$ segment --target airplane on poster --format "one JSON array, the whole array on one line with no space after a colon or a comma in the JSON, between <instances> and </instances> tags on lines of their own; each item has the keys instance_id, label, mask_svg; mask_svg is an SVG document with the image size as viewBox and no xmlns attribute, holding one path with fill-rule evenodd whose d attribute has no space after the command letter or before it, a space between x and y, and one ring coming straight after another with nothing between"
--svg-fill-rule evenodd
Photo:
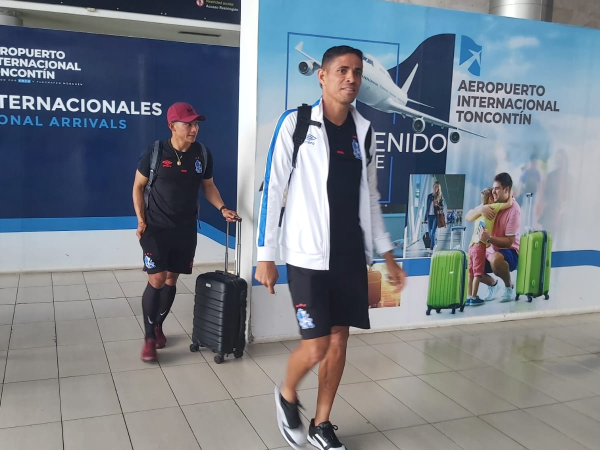
<instances>
[{"instance_id":1,"label":"airplane on poster","mask_svg":"<svg viewBox=\"0 0 600 450\"><path fill-rule=\"evenodd\" d=\"M449 136L451 143L458 143L460 139L460 131L484 138L484 136L456 126L407 106L408 102L432 108L430 106L408 98L408 92L418 68L417 63L402 87L396 85L389 73L373 56L365 54L363 58L363 68L362 83L357 100L382 112L399 114L404 118L409 117L413 119L412 129L417 133L422 133L427 123L452 130ZM298 70L302 75L309 76L322 67L321 63L303 51L303 41L294 48L308 60L299 63Z\"/></svg>"}]
</instances>

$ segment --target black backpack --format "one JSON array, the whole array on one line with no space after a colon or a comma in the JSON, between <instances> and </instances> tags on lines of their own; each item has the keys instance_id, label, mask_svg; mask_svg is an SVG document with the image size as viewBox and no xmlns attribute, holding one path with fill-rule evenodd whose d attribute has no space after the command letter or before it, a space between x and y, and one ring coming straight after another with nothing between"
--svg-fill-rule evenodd
<instances>
[{"instance_id":1,"label":"black backpack","mask_svg":"<svg viewBox=\"0 0 600 450\"><path fill-rule=\"evenodd\" d=\"M321 128L322 124L311 119L312 107L311 105L303 104L298 109L297 121L293 136L294 147L292 157L292 170L287 185L289 187L293 171L296 167L297 157L300 146L304 143L310 126L313 125ZM367 158L367 165L371 164L372 158L370 151L372 136L372 129L370 126L365 139L365 151ZM285 206L285 200L280 213L279 227L281 227ZM264 186L264 180L259 190L262 193Z\"/></svg>"},{"instance_id":2,"label":"black backpack","mask_svg":"<svg viewBox=\"0 0 600 450\"><path fill-rule=\"evenodd\" d=\"M150 159L150 171L147 184L145 185L144 196L145 207L147 210L149 203L149 199L150 193L157 176L158 169L159 169L162 157L162 148L160 140L156 140L152 149ZM204 170L206 170L207 160L207 150L203 143L197 142L201 148L201 157ZM198 228L200 225L200 198L198 198L197 214Z\"/></svg>"}]
</instances>

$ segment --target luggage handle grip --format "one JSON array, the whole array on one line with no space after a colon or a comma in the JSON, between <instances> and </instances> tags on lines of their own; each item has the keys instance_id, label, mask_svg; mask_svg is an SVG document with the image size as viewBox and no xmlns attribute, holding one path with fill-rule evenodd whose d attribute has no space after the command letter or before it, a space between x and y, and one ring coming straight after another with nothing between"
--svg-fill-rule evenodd
<instances>
[{"instance_id":1,"label":"luggage handle grip","mask_svg":"<svg viewBox=\"0 0 600 450\"><path fill-rule=\"evenodd\" d=\"M236 246L235 269L235 275L239 277L240 275L241 240L241 228L242 218L238 217L236 221ZM226 231L225 254L225 273L229 273L229 239L230 223L228 220L226 223Z\"/></svg>"}]
</instances>

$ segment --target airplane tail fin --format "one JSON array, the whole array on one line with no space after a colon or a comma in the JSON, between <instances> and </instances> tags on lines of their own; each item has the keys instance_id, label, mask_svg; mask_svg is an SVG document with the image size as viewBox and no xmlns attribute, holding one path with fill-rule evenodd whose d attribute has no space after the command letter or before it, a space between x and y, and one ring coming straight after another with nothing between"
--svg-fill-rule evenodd
<instances>
[{"instance_id":1,"label":"airplane tail fin","mask_svg":"<svg viewBox=\"0 0 600 450\"><path fill-rule=\"evenodd\" d=\"M303 41L302 41L294 48L298 51L302 53L303 49Z\"/></svg>"},{"instance_id":2,"label":"airplane tail fin","mask_svg":"<svg viewBox=\"0 0 600 450\"><path fill-rule=\"evenodd\" d=\"M417 70L418 68L418 64L416 64L413 70L410 75L407 79L402 87L402 90L407 93L410 88Z\"/></svg>"}]
</instances>

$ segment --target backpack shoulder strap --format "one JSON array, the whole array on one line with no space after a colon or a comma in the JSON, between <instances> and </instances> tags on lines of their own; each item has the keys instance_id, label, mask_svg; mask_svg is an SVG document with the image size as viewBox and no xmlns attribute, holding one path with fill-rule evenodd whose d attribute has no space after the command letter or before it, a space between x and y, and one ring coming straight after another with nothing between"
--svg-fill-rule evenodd
<instances>
[{"instance_id":1,"label":"backpack shoulder strap","mask_svg":"<svg viewBox=\"0 0 600 450\"><path fill-rule=\"evenodd\" d=\"M311 116L312 106L305 104L301 104L303 105L298 108L297 121L293 137L294 146L292 158L292 167L295 168L297 159L298 152L300 147L305 140L311 123Z\"/></svg>"},{"instance_id":2,"label":"backpack shoulder strap","mask_svg":"<svg viewBox=\"0 0 600 450\"><path fill-rule=\"evenodd\" d=\"M199 144L201 153L202 170L205 171L207 170L208 158L208 152L206 147L202 142L196 142ZM201 197L202 196L198 195L197 206L197 230L199 233L201 228L200 213L201 201Z\"/></svg>"},{"instance_id":3,"label":"backpack shoulder strap","mask_svg":"<svg viewBox=\"0 0 600 450\"><path fill-rule=\"evenodd\" d=\"M150 159L150 169L149 178L145 188L144 197L146 209L148 206L149 196L152 186L156 179L158 169L162 150L160 140L156 140L152 149Z\"/></svg>"},{"instance_id":4,"label":"backpack shoulder strap","mask_svg":"<svg viewBox=\"0 0 600 450\"><path fill-rule=\"evenodd\" d=\"M365 139L365 151L367 159L367 165L369 165L370 164L372 160L372 156L370 150L371 145L372 141L372 128L370 125Z\"/></svg>"}]
</instances>

